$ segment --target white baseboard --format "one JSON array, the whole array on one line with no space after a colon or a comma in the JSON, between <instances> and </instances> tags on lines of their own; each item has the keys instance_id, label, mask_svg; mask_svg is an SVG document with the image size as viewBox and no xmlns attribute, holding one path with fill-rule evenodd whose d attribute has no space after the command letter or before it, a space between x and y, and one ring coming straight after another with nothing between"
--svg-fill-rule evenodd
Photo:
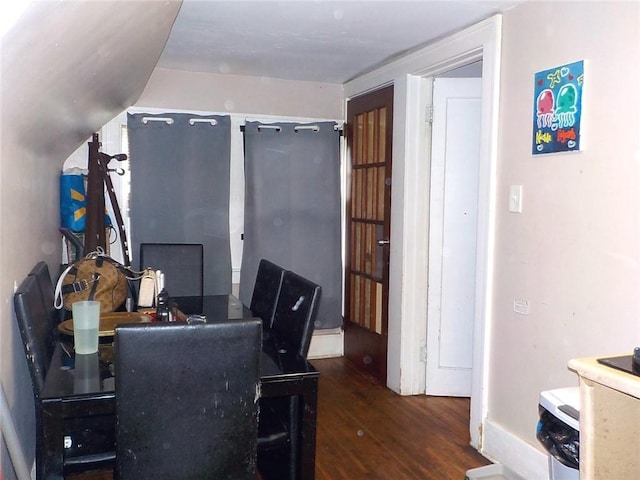
<instances>
[{"instance_id":1,"label":"white baseboard","mask_svg":"<svg viewBox=\"0 0 640 480\"><path fill-rule=\"evenodd\" d=\"M337 357L343 356L344 352L343 346L344 334L343 330L340 328L334 328L332 329L323 329L315 330L311 342L308 357L310 359Z\"/></svg>"},{"instance_id":2,"label":"white baseboard","mask_svg":"<svg viewBox=\"0 0 640 480\"><path fill-rule=\"evenodd\" d=\"M549 480L548 455L509 432L499 425L486 419L483 430L483 444L481 453L493 462L502 464L509 468L524 478L530 480Z\"/></svg>"}]
</instances>

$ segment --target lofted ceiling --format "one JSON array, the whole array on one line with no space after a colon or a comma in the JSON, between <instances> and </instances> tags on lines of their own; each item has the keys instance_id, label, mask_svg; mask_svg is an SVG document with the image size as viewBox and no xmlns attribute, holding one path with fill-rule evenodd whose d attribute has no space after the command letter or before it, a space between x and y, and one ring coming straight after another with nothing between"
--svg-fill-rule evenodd
<instances>
[{"instance_id":1,"label":"lofted ceiling","mask_svg":"<svg viewBox=\"0 0 640 480\"><path fill-rule=\"evenodd\" d=\"M225 74L246 75L341 84L394 58L521 3L526 0L400 0L390 1L368 0L292 0L286 1L264 0L184 0L157 66L162 68Z\"/></svg>"}]
</instances>

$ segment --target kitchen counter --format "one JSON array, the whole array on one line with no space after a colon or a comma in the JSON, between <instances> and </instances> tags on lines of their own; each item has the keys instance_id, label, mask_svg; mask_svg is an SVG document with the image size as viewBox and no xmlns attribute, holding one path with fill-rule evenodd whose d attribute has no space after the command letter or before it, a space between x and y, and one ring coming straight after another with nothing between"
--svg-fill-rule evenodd
<instances>
[{"instance_id":1,"label":"kitchen counter","mask_svg":"<svg viewBox=\"0 0 640 480\"><path fill-rule=\"evenodd\" d=\"M568 364L569 369L576 372L580 379L580 480L594 480L633 479L640 478L640 377L599 363L596 358L571 359Z\"/></svg>"}]
</instances>

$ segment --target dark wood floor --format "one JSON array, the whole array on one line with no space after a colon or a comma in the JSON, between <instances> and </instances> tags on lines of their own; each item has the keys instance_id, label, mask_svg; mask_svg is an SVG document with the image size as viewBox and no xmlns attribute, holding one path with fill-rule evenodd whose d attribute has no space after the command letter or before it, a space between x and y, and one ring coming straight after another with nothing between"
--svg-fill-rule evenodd
<instances>
[{"instance_id":1,"label":"dark wood floor","mask_svg":"<svg viewBox=\"0 0 640 480\"><path fill-rule=\"evenodd\" d=\"M321 371L319 401L316 465L316 480L464 480L466 470L491 463L469 446L469 399L459 398L416 396L401 396L378 384L375 379L358 371L345 358L318 360L311 362Z\"/></svg>"},{"instance_id":2,"label":"dark wood floor","mask_svg":"<svg viewBox=\"0 0 640 480\"><path fill-rule=\"evenodd\" d=\"M320 379L316 463L316 480L464 480L466 470L491 463L469 446L469 399L459 398L416 396L400 396L379 384L371 376L359 372L344 358L312 360L321 373ZM111 480L111 472L74 476L73 480Z\"/></svg>"}]
</instances>

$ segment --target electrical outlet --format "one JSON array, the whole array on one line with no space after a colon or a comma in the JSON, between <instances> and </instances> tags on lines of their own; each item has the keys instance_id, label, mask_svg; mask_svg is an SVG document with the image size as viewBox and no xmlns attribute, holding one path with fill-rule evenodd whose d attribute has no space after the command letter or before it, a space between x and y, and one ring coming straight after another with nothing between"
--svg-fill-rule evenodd
<instances>
[{"instance_id":1,"label":"electrical outlet","mask_svg":"<svg viewBox=\"0 0 640 480\"><path fill-rule=\"evenodd\" d=\"M516 313L523 315L528 315L530 312L530 305L528 300L520 299L514 299L513 304L513 311Z\"/></svg>"}]
</instances>

